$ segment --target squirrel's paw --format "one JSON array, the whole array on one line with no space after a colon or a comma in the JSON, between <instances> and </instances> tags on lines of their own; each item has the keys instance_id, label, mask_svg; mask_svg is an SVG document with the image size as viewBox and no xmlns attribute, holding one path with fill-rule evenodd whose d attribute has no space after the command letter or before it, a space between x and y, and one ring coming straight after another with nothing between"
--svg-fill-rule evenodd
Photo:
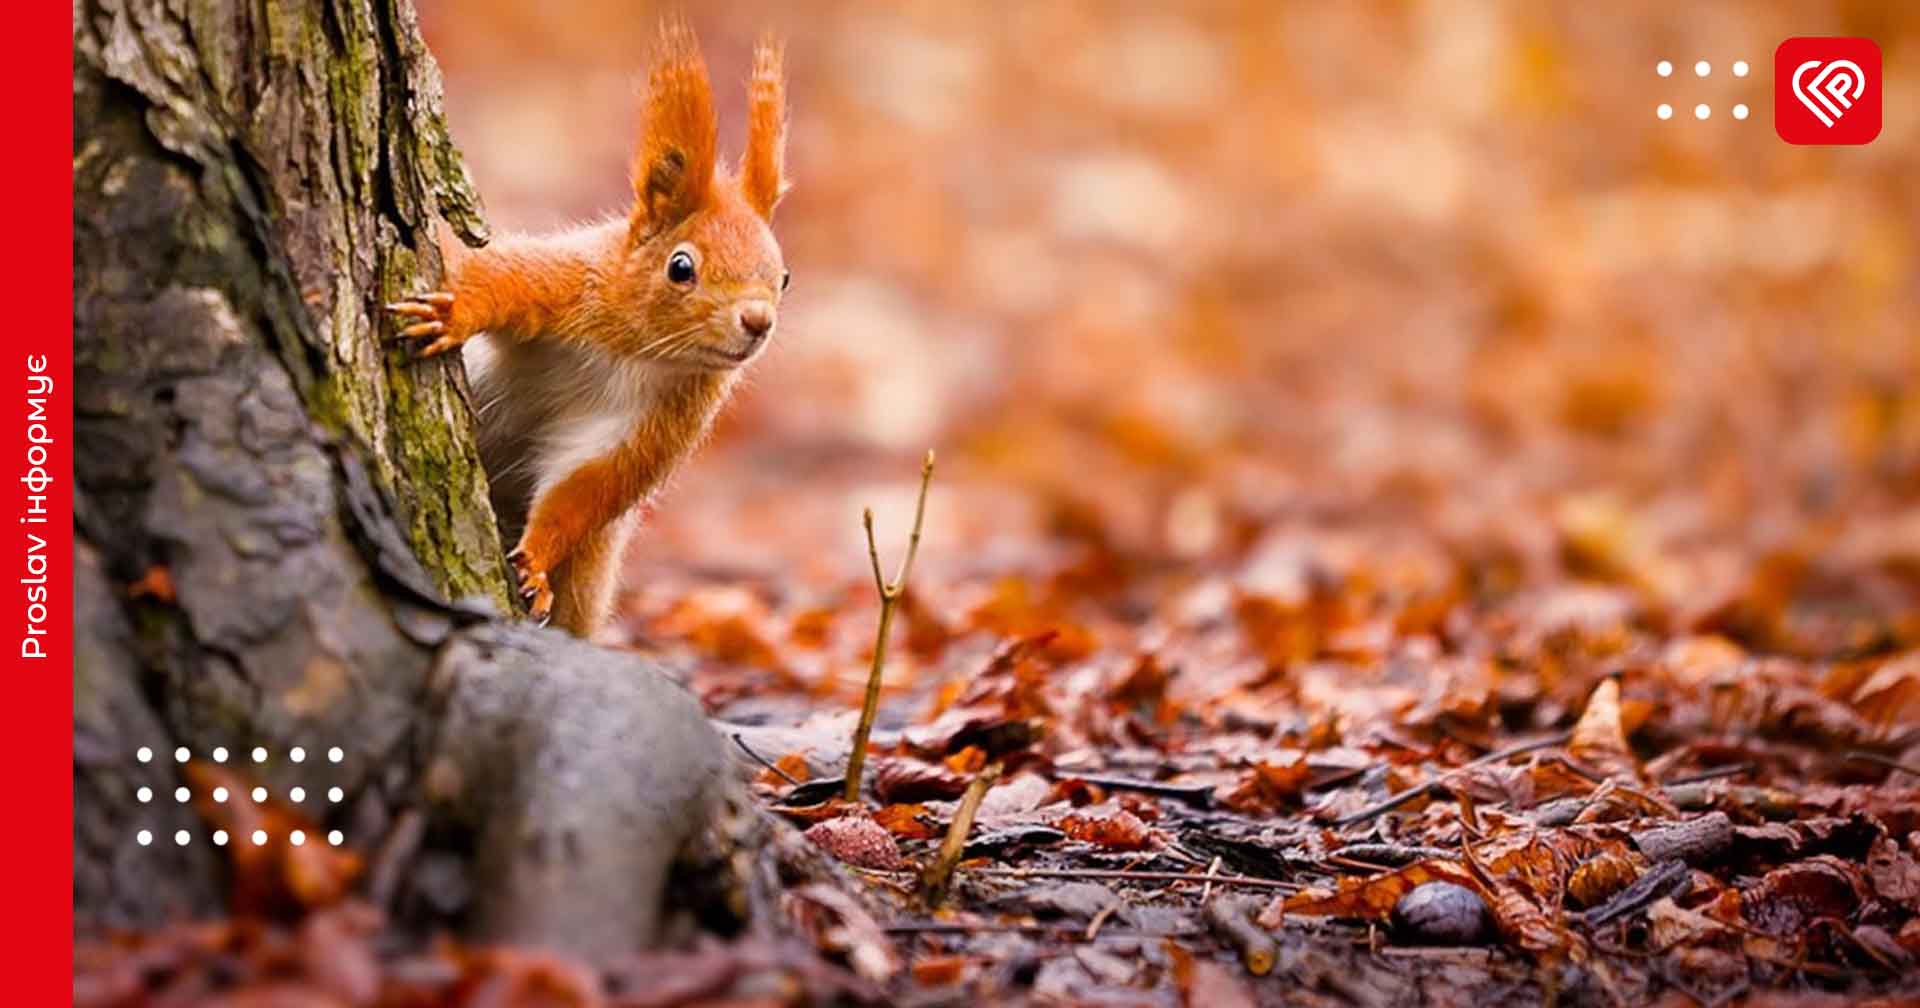
<instances>
[{"instance_id":1,"label":"squirrel's paw","mask_svg":"<svg viewBox=\"0 0 1920 1008\"><path fill-rule=\"evenodd\" d=\"M386 310L404 320L411 320L392 337L399 342L433 337L433 341L418 350L416 357L431 357L459 347L465 342L470 334L459 332L453 325L454 294L447 292L430 292L385 305Z\"/></svg>"},{"instance_id":2,"label":"squirrel's paw","mask_svg":"<svg viewBox=\"0 0 1920 1008\"><path fill-rule=\"evenodd\" d=\"M543 570L536 570L524 551L517 548L507 556L514 568L518 579L521 598L527 604L529 616L541 625L545 625L550 616L554 598L547 573Z\"/></svg>"}]
</instances>

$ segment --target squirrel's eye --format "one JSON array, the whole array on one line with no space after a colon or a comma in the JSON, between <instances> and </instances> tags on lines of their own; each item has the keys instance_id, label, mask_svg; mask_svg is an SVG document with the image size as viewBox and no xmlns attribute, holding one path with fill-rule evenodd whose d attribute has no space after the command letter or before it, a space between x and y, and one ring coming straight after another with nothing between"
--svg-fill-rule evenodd
<instances>
[{"instance_id":1,"label":"squirrel's eye","mask_svg":"<svg viewBox=\"0 0 1920 1008\"><path fill-rule=\"evenodd\" d=\"M783 293L790 285L791 277L791 270L786 268L783 272L780 288Z\"/></svg>"},{"instance_id":2,"label":"squirrel's eye","mask_svg":"<svg viewBox=\"0 0 1920 1008\"><path fill-rule=\"evenodd\" d=\"M685 251L676 251L670 256L667 266L667 277L671 282L682 285L691 284L695 278L695 266L692 256Z\"/></svg>"}]
</instances>

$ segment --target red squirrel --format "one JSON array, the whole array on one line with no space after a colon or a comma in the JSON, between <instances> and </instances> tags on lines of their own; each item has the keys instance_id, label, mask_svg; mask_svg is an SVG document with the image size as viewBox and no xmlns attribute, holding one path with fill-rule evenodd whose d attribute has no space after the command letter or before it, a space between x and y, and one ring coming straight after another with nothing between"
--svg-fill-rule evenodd
<instances>
[{"instance_id":1,"label":"red squirrel","mask_svg":"<svg viewBox=\"0 0 1920 1008\"><path fill-rule=\"evenodd\" d=\"M460 348L474 392L478 442L504 536L518 542L509 554L531 617L588 637L609 615L618 564L637 510L703 438L742 370L768 343L789 277L770 221L788 185L783 169L786 117L781 47L769 39L757 45L749 91L748 141L736 172L717 160L717 123L707 69L690 28L669 22L649 78L631 175L636 200L627 216L547 235L504 237L483 249L451 252L446 289L386 306L407 324L397 335L403 341L428 340L421 357Z\"/></svg>"}]
</instances>

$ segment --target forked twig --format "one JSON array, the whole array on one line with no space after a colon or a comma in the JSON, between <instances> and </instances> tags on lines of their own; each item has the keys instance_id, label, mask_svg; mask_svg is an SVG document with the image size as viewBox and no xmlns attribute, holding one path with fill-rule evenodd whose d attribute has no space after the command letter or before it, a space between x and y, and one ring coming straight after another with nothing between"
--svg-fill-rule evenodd
<instances>
[{"instance_id":1,"label":"forked twig","mask_svg":"<svg viewBox=\"0 0 1920 1008\"><path fill-rule=\"evenodd\" d=\"M907 551L893 580L888 582L882 573L874 531L872 509L863 510L863 522L875 584L880 596L881 609L872 663L866 687L861 715L854 736L845 778L844 798L850 802L858 801L867 748L877 710L889 635L895 605L904 592L921 537L927 494L935 460L934 452L929 450L924 459L917 503Z\"/></svg>"}]
</instances>

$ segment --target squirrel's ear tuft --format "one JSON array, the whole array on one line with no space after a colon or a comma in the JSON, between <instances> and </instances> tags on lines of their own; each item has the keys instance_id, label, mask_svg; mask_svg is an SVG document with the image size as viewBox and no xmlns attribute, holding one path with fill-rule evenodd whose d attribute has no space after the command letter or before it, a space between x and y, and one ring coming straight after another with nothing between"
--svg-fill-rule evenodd
<instances>
[{"instance_id":1,"label":"squirrel's ear tuft","mask_svg":"<svg viewBox=\"0 0 1920 1008\"><path fill-rule=\"evenodd\" d=\"M762 39L756 47L753 72L749 87L749 122L747 142L739 173L742 191L748 203L761 217L770 221L775 207L789 186L784 176L784 151L787 125L782 46L770 36Z\"/></svg>"},{"instance_id":2,"label":"squirrel's ear tuft","mask_svg":"<svg viewBox=\"0 0 1920 1008\"><path fill-rule=\"evenodd\" d=\"M641 133L631 172L636 196L633 221L635 234L654 234L677 223L709 201L717 157L717 127L708 72L691 28L682 20L672 19L663 23L659 50L649 77L641 120Z\"/></svg>"}]
</instances>

